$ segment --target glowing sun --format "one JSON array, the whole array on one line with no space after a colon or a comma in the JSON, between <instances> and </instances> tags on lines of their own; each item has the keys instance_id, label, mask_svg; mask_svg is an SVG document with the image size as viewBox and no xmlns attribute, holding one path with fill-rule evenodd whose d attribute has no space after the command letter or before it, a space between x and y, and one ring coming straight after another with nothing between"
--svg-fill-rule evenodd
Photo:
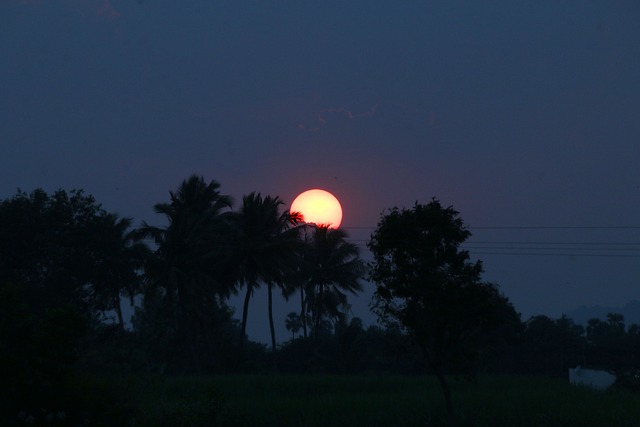
<instances>
[{"instance_id":1,"label":"glowing sun","mask_svg":"<svg viewBox=\"0 0 640 427\"><path fill-rule=\"evenodd\" d=\"M331 228L339 228L342 218L342 209L338 199L329 192L319 189L312 189L302 193L297 196L291 205L290 212L300 212L303 216L304 221L308 223L314 223L318 225L327 225Z\"/></svg>"}]
</instances>

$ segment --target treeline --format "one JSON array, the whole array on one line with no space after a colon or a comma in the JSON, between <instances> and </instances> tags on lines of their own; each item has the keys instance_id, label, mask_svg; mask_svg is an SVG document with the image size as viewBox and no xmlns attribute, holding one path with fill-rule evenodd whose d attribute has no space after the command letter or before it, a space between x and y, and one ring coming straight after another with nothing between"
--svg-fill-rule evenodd
<instances>
[{"instance_id":1,"label":"treeline","mask_svg":"<svg viewBox=\"0 0 640 427\"><path fill-rule=\"evenodd\" d=\"M120 396L86 379L89 374L187 374L259 371L350 373L377 372L416 374L431 372L471 375L478 371L565 376L568 368L578 365L629 373L640 367L640 326L626 327L622 316L611 314L607 320L592 319L585 329L565 317L554 320L540 315L524 322L495 285L481 282L482 263L470 263L468 253L457 248L469 235L456 212L435 202L406 211L394 210L383 218L369 245L377 259L368 268L343 230L305 224L299 213L286 211L280 198L252 193L243 197L235 208L231 197L221 193L219 184L194 175L169 194L169 201L154 206L166 224L157 227L144 222L135 228L132 220L104 210L96 200L80 191L46 193L40 189L0 201L0 397L2 414L16 412L56 417L55 407L81 406L88 413L101 411L91 396L97 388L111 406L123 404ZM262 285L267 288L271 346L247 340L247 319L254 291ZM349 295L357 295L365 278L378 284L372 309L380 317L380 325L365 327L359 319L349 317ZM299 310L282 319L273 319L273 298L299 300ZM285 322L293 338L277 347L274 322ZM121 303L138 301L131 328L125 328ZM243 307L236 313L228 305L229 296L243 293Z\"/></svg>"},{"instance_id":2,"label":"treeline","mask_svg":"<svg viewBox=\"0 0 640 427\"><path fill-rule=\"evenodd\" d=\"M555 319L540 315L523 322L499 343L489 344L482 349L474 363L473 371L508 374L540 375L563 378L567 377L568 369L578 366L614 372L626 381L628 386L636 388L639 384L633 385L633 378L640 373L640 326L634 324L626 326L622 315L610 313L606 319L591 319L586 327L576 324L565 316ZM293 372L318 372L347 373L386 372L409 374L421 374L430 373L422 351L398 325L385 328L376 325L365 327L359 318L354 318L347 324L326 325L319 337L320 346L313 346L310 341L300 337L292 338L281 345L279 358L282 369Z\"/></svg>"}]
</instances>

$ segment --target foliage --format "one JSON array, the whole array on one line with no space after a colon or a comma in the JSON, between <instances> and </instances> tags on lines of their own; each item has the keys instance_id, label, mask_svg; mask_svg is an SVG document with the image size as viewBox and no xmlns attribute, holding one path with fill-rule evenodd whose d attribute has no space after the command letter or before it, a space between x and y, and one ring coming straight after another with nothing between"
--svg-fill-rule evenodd
<instances>
[{"instance_id":1,"label":"foliage","mask_svg":"<svg viewBox=\"0 0 640 427\"><path fill-rule=\"evenodd\" d=\"M220 194L218 182L212 181L207 184L202 177L194 175L181 183L176 193L170 191L170 203L155 204L155 211L166 218L168 225L164 228L152 226L144 223L138 234L141 238L152 238L157 250L145 261L145 273L147 277L147 286L145 290L144 309L146 313L140 313L139 327L143 328L147 335L165 341L164 350L172 353L170 360L173 369L188 371L200 371L211 364L217 345L210 332L212 327L218 327L226 309L222 300L235 291L232 278L228 276L228 260L223 247L227 239L227 218L222 211L231 206L231 198ZM176 353L173 348L180 349Z\"/></svg>"},{"instance_id":2,"label":"foliage","mask_svg":"<svg viewBox=\"0 0 640 427\"><path fill-rule=\"evenodd\" d=\"M233 254L235 278L247 289L243 306L240 342L240 356L241 358L245 339L249 302L254 291L261 283L266 283L268 290L268 311L272 345L275 366L276 341L272 309L272 290L274 286L285 288L287 276L291 274L301 242L299 238L300 230L297 226L301 219L300 215L288 211L280 212L280 208L284 204L278 197L264 196L254 192L244 197L239 212L232 214L232 230L234 237L229 243L228 251Z\"/></svg>"},{"instance_id":3,"label":"foliage","mask_svg":"<svg viewBox=\"0 0 640 427\"><path fill-rule=\"evenodd\" d=\"M73 305L89 322L96 323L102 320L104 311L119 308L119 295L126 290L130 296L136 292L139 279L136 271L138 264L133 256L133 246L126 236L131 222L104 211L92 196L85 196L81 190L74 190L69 193L60 189L49 196L43 189L36 189L29 195L20 191L12 198L0 202L0 285L11 282L27 285L31 308L43 314L46 310Z\"/></svg>"},{"instance_id":4,"label":"foliage","mask_svg":"<svg viewBox=\"0 0 640 427\"><path fill-rule=\"evenodd\" d=\"M296 334L299 332L302 327L302 319L299 313L293 312L289 312L285 320L285 325L286 329L292 333L292 339L295 339Z\"/></svg>"},{"instance_id":5,"label":"foliage","mask_svg":"<svg viewBox=\"0 0 640 427\"><path fill-rule=\"evenodd\" d=\"M134 298L141 293L143 278L141 271L144 260L149 254L149 249L137 236L135 230L131 230L132 222L131 218L121 218L113 214L107 214L102 217L98 227L102 228L99 238L103 254L97 261L94 267L93 297L96 302L96 307L104 311L112 310L116 312L118 324L121 330L125 328L121 304L121 297L127 297L133 307L134 303Z\"/></svg>"},{"instance_id":6,"label":"foliage","mask_svg":"<svg viewBox=\"0 0 640 427\"><path fill-rule=\"evenodd\" d=\"M352 374L370 372L380 372L408 374L424 373L424 359L420 351L400 329L392 327L383 330L375 325L365 328L360 318L354 318L348 323L339 323L333 326L329 321L324 321L319 333L310 339L296 338L282 344L279 353L279 367L281 371L293 373L317 373Z\"/></svg>"},{"instance_id":7,"label":"foliage","mask_svg":"<svg viewBox=\"0 0 640 427\"><path fill-rule=\"evenodd\" d=\"M437 199L433 199L428 205L417 204L411 209L393 209L382 217L368 245L374 256L370 277L376 284L373 309L383 321L398 321L411 335L424 352L429 365L440 381L447 401L450 417L453 424L453 410L449 388L444 376L445 372L454 369L469 374L474 372L479 350L493 337L498 329L508 333L508 328L518 328L519 317L505 296L500 294L495 285L481 281L482 266L480 261L471 262L468 252L458 248L470 235L457 211L450 207L443 208Z\"/></svg>"},{"instance_id":8,"label":"foliage","mask_svg":"<svg viewBox=\"0 0 640 427\"><path fill-rule=\"evenodd\" d=\"M179 324L176 311L168 304L166 299L159 298L155 299L147 298L144 308L137 310L133 318L134 334L137 349L148 357L148 362L144 369L150 372L174 374L185 372L222 372L231 370L235 363L234 351L238 346L239 325L233 319L233 310L222 302L210 306L206 316L200 316L201 328L198 334L192 335L193 345L200 349L197 355L199 364L195 366L192 361L192 348L184 345L184 337L179 334ZM262 358L262 352L257 353L254 358Z\"/></svg>"},{"instance_id":9,"label":"foliage","mask_svg":"<svg viewBox=\"0 0 640 427\"><path fill-rule=\"evenodd\" d=\"M399 210L395 208L382 218L369 244L374 256L370 278L378 284L374 296L373 310L385 321L398 320L423 349L432 369L471 369L478 349L485 345L493 332L504 324L517 328L519 317L507 299L500 294L496 285L481 282L482 265L480 261L471 262L467 251L460 250L458 246L470 236L457 212L451 208L443 208L435 198L427 205L416 204L412 210Z\"/></svg>"},{"instance_id":10,"label":"foliage","mask_svg":"<svg viewBox=\"0 0 640 427\"><path fill-rule=\"evenodd\" d=\"M520 372L528 374L538 374L550 376L565 377L569 368L573 368L579 365L585 365L585 350L584 327L574 324L572 320L564 316L554 320L546 316L539 315L531 318L524 323L524 330L521 337L517 353L518 363L516 369Z\"/></svg>"},{"instance_id":11,"label":"foliage","mask_svg":"<svg viewBox=\"0 0 640 427\"><path fill-rule=\"evenodd\" d=\"M359 251L356 245L347 241L347 232L341 229L333 229L326 226L312 226L306 242L306 248L301 265L303 279L299 282L305 293L303 313L305 318L309 312L314 328L318 330L323 319L328 319L337 323L345 321L349 308L347 293L355 295L362 290L361 280L365 273L365 266L359 255Z\"/></svg>"},{"instance_id":12,"label":"foliage","mask_svg":"<svg viewBox=\"0 0 640 427\"><path fill-rule=\"evenodd\" d=\"M589 319L586 331L586 339L589 344L588 362L590 366L620 372L639 367L638 362L640 362L637 353L630 351L634 346L636 351L640 350L633 342L634 329L630 329L629 334L627 333L623 316L619 314L609 313L605 322L599 319Z\"/></svg>"},{"instance_id":13,"label":"foliage","mask_svg":"<svg viewBox=\"0 0 640 427\"><path fill-rule=\"evenodd\" d=\"M97 426L124 425L132 408L128 406L126 393L108 383L84 374L76 368L76 361L83 355L79 351L81 341L85 339L86 320L72 307L47 309L44 313L34 312L29 306L27 295L28 287L23 285L5 285L0 290L0 376L1 380L0 395L0 425L12 426L17 425L93 425Z\"/></svg>"}]
</instances>

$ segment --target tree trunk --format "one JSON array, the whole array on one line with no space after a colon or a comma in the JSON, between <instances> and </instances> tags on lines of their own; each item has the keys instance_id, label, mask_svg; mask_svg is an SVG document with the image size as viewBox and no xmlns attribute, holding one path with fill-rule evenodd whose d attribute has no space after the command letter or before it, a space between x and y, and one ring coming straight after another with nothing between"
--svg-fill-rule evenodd
<instances>
[{"instance_id":1,"label":"tree trunk","mask_svg":"<svg viewBox=\"0 0 640 427\"><path fill-rule=\"evenodd\" d=\"M180 309L179 320L179 334L185 339L185 343L191 357L191 366L183 366L183 372L190 373L199 372L201 368L199 353L197 347L197 332L194 327L193 318L194 314L190 308L194 306L187 301L187 293L181 286L178 290L178 299Z\"/></svg>"},{"instance_id":2,"label":"tree trunk","mask_svg":"<svg viewBox=\"0 0 640 427\"><path fill-rule=\"evenodd\" d=\"M301 296L301 317L303 329L303 335L306 340L307 337L307 328L305 308L304 289L304 285L300 288Z\"/></svg>"},{"instance_id":3,"label":"tree trunk","mask_svg":"<svg viewBox=\"0 0 640 427\"><path fill-rule=\"evenodd\" d=\"M448 422L449 427L454 427L457 425L457 421L455 415L453 404L451 391L450 389L443 370L439 367L435 368L435 373L442 390L445 400Z\"/></svg>"},{"instance_id":4,"label":"tree trunk","mask_svg":"<svg viewBox=\"0 0 640 427\"><path fill-rule=\"evenodd\" d=\"M243 360L244 356L244 346L246 331L247 322L248 314L248 308L253 288L253 286L247 283L247 291L244 302L243 307L242 323L241 328L239 347L238 359L237 361L239 366Z\"/></svg>"},{"instance_id":5,"label":"tree trunk","mask_svg":"<svg viewBox=\"0 0 640 427\"><path fill-rule=\"evenodd\" d=\"M270 331L271 335L272 347L272 359L273 369L275 370L277 369L276 356L276 340L274 324L273 318L272 307L273 303L272 290L272 284L269 282L267 286L268 290L268 312Z\"/></svg>"},{"instance_id":6,"label":"tree trunk","mask_svg":"<svg viewBox=\"0 0 640 427\"><path fill-rule=\"evenodd\" d=\"M319 334L321 319L321 312L324 301L323 302L324 296L324 285L320 285L317 297L316 304L316 309L314 315L314 321L315 325L314 326L315 330L314 333L317 338Z\"/></svg>"},{"instance_id":7,"label":"tree trunk","mask_svg":"<svg viewBox=\"0 0 640 427\"><path fill-rule=\"evenodd\" d=\"M114 307L116 311L118 319L118 321L121 331L124 331L124 324L122 311L120 299L119 294L114 295Z\"/></svg>"}]
</instances>

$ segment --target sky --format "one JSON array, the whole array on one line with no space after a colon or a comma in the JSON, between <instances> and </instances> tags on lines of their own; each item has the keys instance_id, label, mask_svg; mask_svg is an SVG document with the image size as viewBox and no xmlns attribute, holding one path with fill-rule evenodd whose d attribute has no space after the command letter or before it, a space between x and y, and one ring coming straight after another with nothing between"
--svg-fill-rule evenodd
<instances>
[{"instance_id":1,"label":"sky","mask_svg":"<svg viewBox=\"0 0 640 427\"><path fill-rule=\"evenodd\" d=\"M620 306L640 296L640 4L636 0L609 2L584 0L391 2L378 0L312 2L121 0L2 0L0 10L0 199L13 197L17 190L83 188L109 211L160 226L164 222L152 209L192 173L220 182L222 192L238 200L253 190L280 197L289 204L301 191L320 187L333 193L343 203L343 225L368 260L366 242L385 209L429 202L434 197L459 211L472 234L467 246L473 258L483 260L486 280L497 283L525 319L538 313L554 317L584 305ZM266 295L258 293L252 302L248 332L251 338L267 341ZM375 319L368 311L373 285L367 284L365 293L353 301L353 314L374 325ZM280 324L297 305L279 304ZM232 302L240 311L240 297Z\"/></svg>"}]
</instances>

